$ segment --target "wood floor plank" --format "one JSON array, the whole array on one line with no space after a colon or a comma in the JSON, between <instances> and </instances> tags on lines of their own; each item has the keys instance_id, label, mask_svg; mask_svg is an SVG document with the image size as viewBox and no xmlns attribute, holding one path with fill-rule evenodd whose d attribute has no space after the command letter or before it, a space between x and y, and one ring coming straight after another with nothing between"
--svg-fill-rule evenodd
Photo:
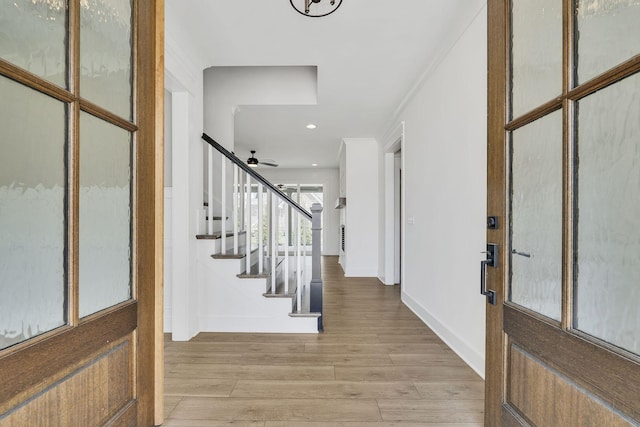
<instances>
[{"instance_id":1,"label":"wood floor plank","mask_svg":"<svg viewBox=\"0 0 640 427\"><path fill-rule=\"evenodd\" d=\"M242 363L252 365L290 365L294 366L305 365L330 366L340 365L369 366L380 366L393 365L391 358L386 354L381 353L375 354L356 354L326 353L322 354L302 353L287 354L252 353L243 355Z\"/></svg>"},{"instance_id":2,"label":"wood floor plank","mask_svg":"<svg viewBox=\"0 0 640 427\"><path fill-rule=\"evenodd\" d=\"M285 343L296 343L308 341L313 341L317 339L318 334L284 334L238 333L200 333L190 341L193 342L209 342L218 343L222 342L227 343L233 342L252 343L269 343L269 344L282 342Z\"/></svg>"},{"instance_id":3,"label":"wood floor plank","mask_svg":"<svg viewBox=\"0 0 640 427\"><path fill-rule=\"evenodd\" d=\"M452 363L458 363L459 357L452 351L448 349L438 353L410 354L389 354L394 366L432 366L441 364L444 365L449 365Z\"/></svg>"},{"instance_id":4,"label":"wood floor plank","mask_svg":"<svg viewBox=\"0 0 640 427\"><path fill-rule=\"evenodd\" d=\"M357 422L304 422L272 421L267 421L264 427L483 427L483 423L431 423L421 422L417 423L407 422L369 422L365 423Z\"/></svg>"},{"instance_id":5,"label":"wood floor plank","mask_svg":"<svg viewBox=\"0 0 640 427\"><path fill-rule=\"evenodd\" d=\"M192 398L186 397L177 406L171 417L177 420L204 420L209 419L219 421L266 421L270 420L307 421L354 421L367 422L380 421L381 417L376 400L370 399L272 399L216 398Z\"/></svg>"},{"instance_id":6,"label":"wood floor plank","mask_svg":"<svg viewBox=\"0 0 640 427\"><path fill-rule=\"evenodd\" d=\"M431 343L444 344L437 335L433 334L397 334L377 334L378 341L382 344L401 343Z\"/></svg>"},{"instance_id":7,"label":"wood floor plank","mask_svg":"<svg viewBox=\"0 0 640 427\"><path fill-rule=\"evenodd\" d=\"M482 380L473 369L465 365L453 362L448 366L443 365L429 366L396 366L399 373L399 378L403 380L420 381L442 381L446 380L453 381L467 381Z\"/></svg>"},{"instance_id":8,"label":"wood floor plank","mask_svg":"<svg viewBox=\"0 0 640 427\"><path fill-rule=\"evenodd\" d=\"M362 382L381 381L391 381L400 379L400 373L395 366L347 366L337 365L335 368L335 376L337 381L358 381Z\"/></svg>"},{"instance_id":9,"label":"wood floor plank","mask_svg":"<svg viewBox=\"0 0 640 427\"><path fill-rule=\"evenodd\" d=\"M404 334L426 334L430 335L434 333L425 329L416 329L416 327L396 326L398 327L390 326L385 326L377 325L373 322L367 326L352 326L346 320L344 324L340 323L336 324L335 322L332 323L329 331L328 332L325 324L325 333L329 333L333 335L348 334L352 335L357 333L370 334L375 333L388 335L393 333Z\"/></svg>"},{"instance_id":10,"label":"wood floor plank","mask_svg":"<svg viewBox=\"0 0 640 427\"><path fill-rule=\"evenodd\" d=\"M366 367L356 366L352 367L344 366L335 366L335 372L336 380L347 381L386 381L394 379L400 381L438 381L442 380L461 381L465 380L472 381L481 379L472 369L460 362L452 361L450 365L418 366L400 366L382 367L378 366Z\"/></svg>"},{"instance_id":11,"label":"wood floor plank","mask_svg":"<svg viewBox=\"0 0 640 427\"><path fill-rule=\"evenodd\" d=\"M216 353L204 352L197 349L193 350L185 350L165 352L165 363L170 364L185 363L189 363L193 364L197 363L220 364L234 364L243 357L244 353Z\"/></svg>"},{"instance_id":12,"label":"wood floor plank","mask_svg":"<svg viewBox=\"0 0 640 427\"><path fill-rule=\"evenodd\" d=\"M302 399L311 399L315 398L328 399L421 399L420 395L411 382L399 382L395 381L379 382L327 381L238 381L230 397L268 398L283 399L289 398Z\"/></svg>"},{"instance_id":13,"label":"wood floor plank","mask_svg":"<svg viewBox=\"0 0 640 427\"><path fill-rule=\"evenodd\" d=\"M182 378L235 379L278 380L334 380L335 378L333 366L300 366L294 367L288 366L266 365L196 364L181 364L172 365L168 363L165 368L165 376L168 378Z\"/></svg>"},{"instance_id":14,"label":"wood floor plank","mask_svg":"<svg viewBox=\"0 0 640 427\"><path fill-rule=\"evenodd\" d=\"M239 422L235 421L224 421L202 420L181 420L170 419L161 426L166 427L265 427L265 421L243 421Z\"/></svg>"},{"instance_id":15,"label":"wood floor plank","mask_svg":"<svg viewBox=\"0 0 640 427\"><path fill-rule=\"evenodd\" d=\"M373 333L369 334L358 333L352 334L335 335L323 333L318 335L316 340L311 342L326 344L372 344L380 344L380 341L378 335Z\"/></svg>"},{"instance_id":16,"label":"wood floor plank","mask_svg":"<svg viewBox=\"0 0 640 427\"><path fill-rule=\"evenodd\" d=\"M236 384L236 380L225 380L206 378L190 378L186 379L183 377L176 378L168 377L164 379L165 392L165 396L181 396L179 397L192 396L221 397L229 397Z\"/></svg>"},{"instance_id":17,"label":"wood floor plank","mask_svg":"<svg viewBox=\"0 0 640 427\"><path fill-rule=\"evenodd\" d=\"M438 353L447 348L444 344L436 343L421 343L417 344L409 343L387 344L335 344L313 343L307 343L305 346L305 352L316 353L336 353L340 352L345 353L368 354L374 353L393 354L415 354Z\"/></svg>"},{"instance_id":18,"label":"wood floor plank","mask_svg":"<svg viewBox=\"0 0 640 427\"><path fill-rule=\"evenodd\" d=\"M475 381L465 381L457 382L453 381L439 382L428 382L426 383L414 382L415 386L424 400L443 400L447 401L454 400L484 400L484 381L479 379Z\"/></svg>"},{"instance_id":19,"label":"wood floor plank","mask_svg":"<svg viewBox=\"0 0 640 427\"><path fill-rule=\"evenodd\" d=\"M193 342L191 341L182 343L181 350L198 351L205 353L238 353L251 352L292 353L304 351L303 343L293 343L289 342L283 343L237 342ZM171 352L170 348L168 351Z\"/></svg>"},{"instance_id":20,"label":"wood floor plank","mask_svg":"<svg viewBox=\"0 0 640 427\"><path fill-rule=\"evenodd\" d=\"M343 319L327 315L327 326L329 329L334 325L338 326L339 323L348 322L350 327L359 327L357 326L366 327L370 326L387 327L396 327L418 328L425 325L417 318L411 319L402 319L398 320L392 319L377 319L373 318L369 319L362 319L361 317L352 319Z\"/></svg>"},{"instance_id":21,"label":"wood floor plank","mask_svg":"<svg viewBox=\"0 0 640 427\"><path fill-rule=\"evenodd\" d=\"M378 400L378 404L382 417L384 421L409 422L415 422L448 423L452 422L465 423L483 423L483 418L484 402L479 400Z\"/></svg>"},{"instance_id":22,"label":"wood floor plank","mask_svg":"<svg viewBox=\"0 0 640 427\"><path fill-rule=\"evenodd\" d=\"M203 333L188 342L165 342L165 427L351 427L478 427L482 425L484 381L470 368L402 303L399 286L384 286L375 278L344 278L335 257L323 257L325 333L317 334Z\"/></svg>"}]
</instances>

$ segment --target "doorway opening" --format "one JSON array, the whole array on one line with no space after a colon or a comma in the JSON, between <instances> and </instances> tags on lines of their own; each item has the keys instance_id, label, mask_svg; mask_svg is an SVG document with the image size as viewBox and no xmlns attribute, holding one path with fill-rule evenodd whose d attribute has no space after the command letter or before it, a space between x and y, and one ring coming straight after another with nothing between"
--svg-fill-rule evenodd
<instances>
[{"instance_id":1,"label":"doorway opening","mask_svg":"<svg viewBox=\"0 0 640 427\"><path fill-rule=\"evenodd\" d=\"M401 285L402 244L402 175L401 150L399 150L394 153L394 249L393 253L394 257L394 284Z\"/></svg>"},{"instance_id":2,"label":"doorway opening","mask_svg":"<svg viewBox=\"0 0 640 427\"><path fill-rule=\"evenodd\" d=\"M404 201L402 179L402 172L404 161L402 146L404 138L404 121L398 125L389 138L384 150L384 167L385 173L384 178L385 198L384 203L385 207L384 224L384 269L381 273L382 282L388 285L402 285L403 269L403 262L402 258L404 237L404 221L403 217L404 207Z\"/></svg>"}]
</instances>

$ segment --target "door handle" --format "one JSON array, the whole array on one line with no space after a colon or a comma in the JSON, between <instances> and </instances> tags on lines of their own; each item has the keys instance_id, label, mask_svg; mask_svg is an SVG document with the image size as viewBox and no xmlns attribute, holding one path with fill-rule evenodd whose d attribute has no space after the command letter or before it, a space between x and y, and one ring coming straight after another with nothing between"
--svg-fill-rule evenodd
<instances>
[{"instance_id":1,"label":"door handle","mask_svg":"<svg viewBox=\"0 0 640 427\"><path fill-rule=\"evenodd\" d=\"M531 258L531 254L529 253L521 252L514 249L513 248L511 253L514 254L524 257L529 258Z\"/></svg>"},{"instance_id":2,"label":"door handle","mask_svg":"<svg viewBox=\"0 0 640 427\"><path fill-rule=\"evenodd\" d=\"M487 251L483 251L486 255L486 259L481 261L481 280L480 284L481 286L480 293L486 296L489 303L496 306L496 296L495 291L486 289L486 266L494 267L498 266L498 244L487 244Z\"/></svg>"}]
</instances>

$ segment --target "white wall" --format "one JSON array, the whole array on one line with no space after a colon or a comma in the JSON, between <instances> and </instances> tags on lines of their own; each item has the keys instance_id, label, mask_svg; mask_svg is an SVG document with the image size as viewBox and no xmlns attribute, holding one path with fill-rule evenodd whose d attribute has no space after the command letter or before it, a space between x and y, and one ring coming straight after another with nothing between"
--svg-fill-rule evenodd
<instances>
[{"instance_id":1,"label":"white wall","mask_svg":"<svg viewBox=\"0 0 640 427\"><path fill-rule=\"evenodd\" d=\"M345 176L346 206L343 210L342 217L346 232L345 245L345 252L341 259L341 263L346 277L376 277L378 273L378 265L379 225L378 221L380 192L379 181L379 163L378 142L372 138L344 138L342 149L345 153L345 164L344 168Z\"/></svg>"},{"instance_id":2,"label":"white wall","mask_svg":"<svg viewBox=\"0 0 640 427\"><path fill-rule=\"evenodd\" d=\"M238 106L243 105L315 105L317 101L317 66L285 66L281 67L271 66L229 66L227 67L210 67L204 71L204 129L207 134L226 148L233 152L234 142L234 115Z\"/></svg>"},{"instance_id":3,"label":"white wall","mask_svg":"<svg viewBox=\"0 0 640 427\"><path fill-rule=\"evenodd\" d=\"M442 60L426 74L423 83L400 111L391 127L395 128L405 121L403 148L404 218L402 300L417 314L457 353L480 374L484 375L485 319L485 299L479 295L479 266L485 246L486 182L486 7L483 7L457 42L442 56Z\"/></svg>"},{"instance_id":4,"label":"white wall","mask_svg":"<svg viewBox=\"0 0 640 427\"><path fill-rule=\"evenodd\" d=\"M171 292L170 297L165 300L165 311L170 311L171 315L170 329L174 340L187 340L198 333L197 304L198 299L196 258L197 250L195 236L198 231L198 214L202 208L202 145L201 135L203 130L203 64L199 62L203 55L193 50L194 43L189 38L189 31L171 18L177 14L172 8L184 7L176 2L167 2L166 7L165 67L165 89L171 92L172 108L172 204L172 213L164 217L171 222L170 227L172 251Z\"/></svg>"},{"instance_id":5,"label":"white wall","mask_svg":"<svg viewBox=\"0 0 640 427\"><path fill-rule=\"evenodd\" d=\"M288 169L282 168L262 169L262 168L257 171L267 179L275 184L319 184L323 186L323 255L338 255L339 247L339 211L335 209L335 202L339 195L338 169L320 169L316 168L310 169Z\"/></svg>"}]
</instances>

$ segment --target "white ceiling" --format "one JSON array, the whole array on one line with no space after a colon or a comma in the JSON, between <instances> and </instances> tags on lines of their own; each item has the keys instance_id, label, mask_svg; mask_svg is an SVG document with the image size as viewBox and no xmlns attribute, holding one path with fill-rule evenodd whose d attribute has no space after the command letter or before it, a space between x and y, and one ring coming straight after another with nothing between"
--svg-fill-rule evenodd
<instances>
[{"instance_id":1,"label":"white ceiling","mask_svg":"<svg viewBox=\"0 0 640 427\"><path fill-rule=\"evenodd\" d=\"M202 58L202 66L271 66L314 65L318 67L318 106L242 106L235 116L235 152L241 157L248 156L248 149L258 150L258 157L274 159L283 167L310 167L313 162L320 167L338 167L337 155L341 139L345 137L374 137L380 139L392 124L399 108L423 75L447 52L485 2L481 0L346 0L334 14L320 18L308 18L297 13L291 6L289 0L166 0L166 37L171 38L176 28L188 28L190 40L195 41L184 48ZM317 124L317 129L309 130L304 127L311 122Z\"/></svg>"}]
</instances>

